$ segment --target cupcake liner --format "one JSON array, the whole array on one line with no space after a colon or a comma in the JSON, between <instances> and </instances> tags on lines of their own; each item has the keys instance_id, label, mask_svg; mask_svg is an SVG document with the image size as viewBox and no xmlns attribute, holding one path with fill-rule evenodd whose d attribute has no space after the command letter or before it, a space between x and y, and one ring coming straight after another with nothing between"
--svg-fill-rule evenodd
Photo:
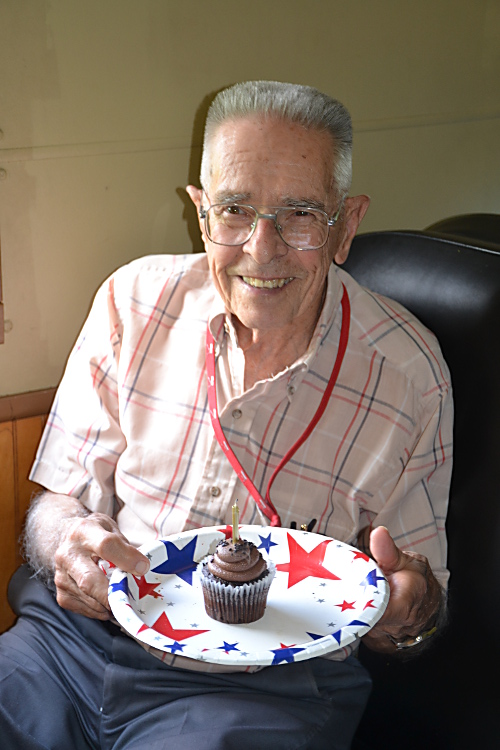
<instances>
[{"instance_id":1,"label":"cupcake liner","mask_svg":"<svg viewBox=\"0 0 500 750\"><path fill-rule=\"evenodd\" d=\"M213 555L208 555L199 564L197 570L201 583L206 611L209 616L218 621L229 624L248 623L256 621L263 616L267 601L267 596L276 571L274 563L270 560L266 560L268 575L257 581L235 585L205 576L202 571L204 565Z\"/></svg>"}]
</instances>

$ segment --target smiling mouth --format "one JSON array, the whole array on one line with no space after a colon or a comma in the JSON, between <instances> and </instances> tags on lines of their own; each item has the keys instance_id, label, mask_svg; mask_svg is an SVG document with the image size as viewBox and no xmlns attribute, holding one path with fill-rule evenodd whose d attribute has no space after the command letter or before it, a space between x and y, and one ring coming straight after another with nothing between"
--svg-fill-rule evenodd
<instances>
[{"instance_id":1,"label":"smiling mouth","mask_svg":"<svg viewBox=\"0 0 500 750\"><path fill-rule=\"evenodd\" d=\"M270 279L263 279L245 276L242 276L243 281L253 287L260 288L270 289L281 288L293 280L293 277L286 278Z\"/></svg>"}]
</instances>

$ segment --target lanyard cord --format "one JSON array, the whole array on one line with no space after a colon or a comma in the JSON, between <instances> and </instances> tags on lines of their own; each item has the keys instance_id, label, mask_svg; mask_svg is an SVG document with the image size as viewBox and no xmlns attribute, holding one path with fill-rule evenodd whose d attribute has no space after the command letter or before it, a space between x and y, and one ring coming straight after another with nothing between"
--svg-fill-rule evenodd
<instances>
[{"instance_id":1,"label":"lanyard cord","mask_svg":"<svg viewBox=\"0 0 500 750\"><path fill-rule=\"evenodd\" d=\"M214 339L207 324L206 343L206 363L209 410L213 428L217 440L238 477L257 504L260 509L270 521L270 526L281 526L281 520L270 498L270 489L277 475L312 432L319 421L325 410L338 377L348 343L350 322L350 304L347 290L343 284L343 294L341 302L342 310L342 319L339 345L333 368L328 382L319 405L311 421L299 438L288 451L276 467L268 484L264 500L261 495L244 470L228 443L221 426L218 414L216 392L215 351Z\"/></svg>"}]
</instances>

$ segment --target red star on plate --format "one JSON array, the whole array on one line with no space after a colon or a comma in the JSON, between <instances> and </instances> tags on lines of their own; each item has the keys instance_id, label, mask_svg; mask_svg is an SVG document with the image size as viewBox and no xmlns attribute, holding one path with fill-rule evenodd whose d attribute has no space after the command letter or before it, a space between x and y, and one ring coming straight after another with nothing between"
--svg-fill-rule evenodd
<instances>
[{"instance_id":1,"label":"red star on plate","mask_svg":"<svg viewBox=\"0 0 500 750\"><path fill-rule=\"evenodd\" d=\"M150 628L175 641L180 641L208 631L206 630L196 630L192 629L188 630L178 629L173 628L165 612L163 612L154 624ZM148 628L150 626L143 624L137 633L137 635Z\"/></svg>"},{"instance_id":2,"label":"red star on plate","mask_svg":"<svg viewBox=\"0 0 500 750\"><path fill-rule=\"evenodd\" d=\"M351 551L354 555L352 562L353 562L358 559L361 559L365 561L365 562L369 562L370 560L369 556L368 555L357 550L351 550Z\"/></svg>"},{"instance_id":3,"label":"red star on plate","mask_svg":"<svg viewBox=\"0 0 500 750\"><path fill-rule=\"evenodd\" d=\"M149 595L155 598L161 598L161 594L155 590L159 584L158 582L150 583L147 582L144 577L140 577L132 576L134 579L139 589L139 600Z\"/></svg>"},{"instance_id":4,"label":"red star on plate","mask_svg":"<svg viewBox=\"0 0 500 750\"><path fill-rule=\"evenodd\" d=\"M347 602L344 600L342 604L340 604L334 605L340 607L342 612L349 609L355 609L354 604L356 603L354 602Z\"/></svg>"},{"instance_id":5,"label":"red star on plate","mask_svg":"<svg viewBox=\"0 0 500 750\"><path fill-rule=\"evenodd\" d=\"M375 600L371 599L365 605L363 609L370 608L376 608L376 607L373 603L373 601Z\"/></svg>"},{"instance_id":6,"label":"red star on plate","mask_svg":"<svg viewBox=\"0 0 500 750\"><path fill-rule=\"evenodd\" d=\"M224 533L225 537L226 540L232 538L233 530L233 529L232 525L226 525L225 527L219 528L217 530L222 533Z\"/></svg>"},{"instance_id":7,"label":"red star on plate","mask_svg":"<svg viewBox=\"0 0 500 750\"><path fill-rule=\"evenodd\" d=\"M323 562L327 546L332 540L328 539L317 545L310 553L303 549L294 538L287 532L288 543L290 555L290 562L276 565L277 571L289 572L288 584L288 588L310 576L326 579L335 580L340 580L340 578L323 566Z\"/></svg>"}]
</instances>

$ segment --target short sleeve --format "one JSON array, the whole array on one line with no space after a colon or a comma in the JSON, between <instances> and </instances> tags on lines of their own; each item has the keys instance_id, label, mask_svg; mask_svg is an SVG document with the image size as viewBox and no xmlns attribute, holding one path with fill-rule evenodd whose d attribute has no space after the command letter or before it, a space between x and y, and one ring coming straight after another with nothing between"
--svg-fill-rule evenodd
<instances>
[{"instance_id":1,"label":"short sleeve","mask_svg":"<svg viewBox=\"0 0 500 750\"><path fill-rule=\"evenodd\" d=\"M51 491L76 497L91 510L114 515L115 509L114 475L117 462L125 447L125 440L120 428L117 369L120 355L122 329L114 298L114 280L112 276L101 287L96 295L91 310L70 356L42 437L30 478Z\"/></svg>"}]
</instances>

